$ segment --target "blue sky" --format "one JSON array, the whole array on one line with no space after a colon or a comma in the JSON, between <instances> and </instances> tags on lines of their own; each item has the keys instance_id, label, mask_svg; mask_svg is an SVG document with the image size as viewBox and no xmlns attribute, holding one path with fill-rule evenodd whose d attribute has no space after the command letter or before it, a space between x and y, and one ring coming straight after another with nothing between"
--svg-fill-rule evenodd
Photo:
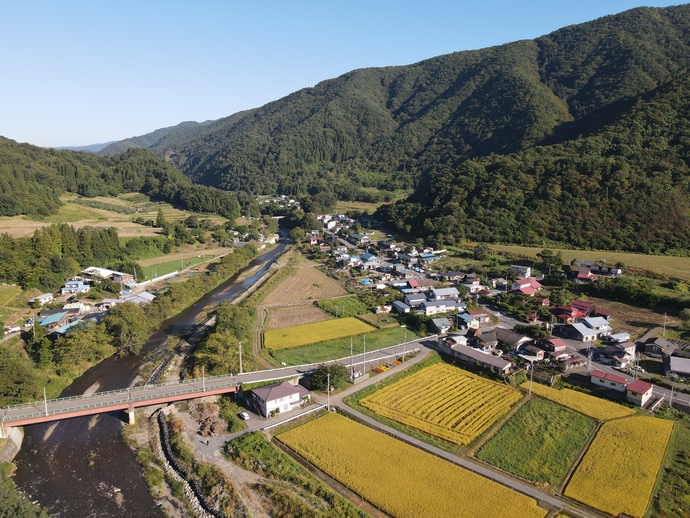
<instances>
[{"instance_id":1,"label":"blue sky","mask_svg":"<svg viewBox=\"0 0 690 518\"><path fill-rule=\"evenodd\" d=\"M76 146L126 138L185 121L215 119L261 105L356 68L408 64L442 54L534 38L568 25L580 23L643 5L663 7L679 2L611 0L559 2L540 0L426 1L388 0L307 1L231 0L205 1L45 1L4 1L0 7L0 136L43 146Z\"/></svg>"}]
</instances>

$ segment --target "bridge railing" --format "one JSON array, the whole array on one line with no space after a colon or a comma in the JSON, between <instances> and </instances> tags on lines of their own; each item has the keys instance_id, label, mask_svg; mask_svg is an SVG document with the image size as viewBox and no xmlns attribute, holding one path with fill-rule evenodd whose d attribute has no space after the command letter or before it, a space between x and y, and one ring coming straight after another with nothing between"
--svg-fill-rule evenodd
<instances>
[{"instance_id":1,"label":"bridge railing","mask_svg":"<svg viewBox=\"0 0 690 518\"><path fill-rule=\"evenodd\" d=\"M109 404L118 404L129 401L139 401L143 399L150 399L151 395L138 397L134 394L144 391L149 391L153 388L174 386L178 387L187 385L213 383L215 389L240 384L235 378L243 376L239 374L226 374L180 381L166 382L112 390L72 396L68 396L44 401L37 401L5 406L1 408L7 412L30 408L35 410L39 407L69 401L78 401L91 400L117 394L127 394L127 398L116 400L108 400L108 403L94 403L90 405L80 405L72 408L77 410L82 409L95 408ZM243 375L256 374L261 372L274 373L285 370L300 369L310 370L320 365L347 361L351 358L348 356L343 358L321 362L276 368L247 373ZM371 361L375 361L374 355L400 346L404 344L396 344L390 346L370 351ZM434 339L438 334L412 340L404 343L406 345L428 339ZM45 411L34 411L23 417L31 417L37 415L45 415ZM165 394L172 395L193 392L193 390L166 392ZM219 385L212 382L226 378L231 381L226 384ZM53 413L62 413L75 410L66 410L64 408ZM11 419L20 419L13 412ZM363 353L357 353L358 357ZM414 350L410 349L410 353Z\"/></svg>"}]
</instances>

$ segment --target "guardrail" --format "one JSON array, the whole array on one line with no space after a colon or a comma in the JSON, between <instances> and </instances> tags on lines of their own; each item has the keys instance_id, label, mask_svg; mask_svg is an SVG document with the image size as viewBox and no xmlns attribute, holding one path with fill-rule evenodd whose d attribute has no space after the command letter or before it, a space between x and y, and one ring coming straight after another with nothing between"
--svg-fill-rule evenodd
<instances>
[{"instance_id":1,"label":"guardrail","mask_svg":"<svg viewBox=\"0 0 690 518\"><path fill-rule=\"evenodd\" d=\"M77 411L86 410L172 396L236 386L242 383L240 374L221 375L178 381L159 383L93 393L18 404L1 407L4 411L3 422L8 423L17 420L35 417L57 415ZM323 364L342 363L348 362L352 358L349 356L339 359L307 364L256 371L243 375L254 375L262 373L277 373L284 370L287 375L251 381L254 382L270 381L294 375L293 369L304 369L308 372ZM433 339L439 335L433 335L428 337L421 338L370 351L370 357L366 358L367 363L384 360L399 354L380 356L379 353L427 339ZM92 403L66 407L62 407L58 410L45 410L46 406L72 401L88 401ZM155 390L163 387L185 387L178 390L159 392ZM8 416L7 413L23 409L33 409L30 412ZM111 396L125 393L127 397L98 401ZM407 352L411 353L419 351L419 348L410 348ZM357 365L364 363L364 359L353 363ZM145 391L150 393L140 394ZM356 355L361 356L362 352Z\"/></svg>"}]
</instances>

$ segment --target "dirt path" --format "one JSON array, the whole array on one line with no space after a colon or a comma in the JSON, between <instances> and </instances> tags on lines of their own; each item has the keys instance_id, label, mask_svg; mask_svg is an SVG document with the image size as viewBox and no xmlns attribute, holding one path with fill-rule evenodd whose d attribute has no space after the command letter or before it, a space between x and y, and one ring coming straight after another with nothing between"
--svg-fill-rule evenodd
<instances>
[{"instance_id":1,"label":"dirt path","mask_svg":"<svg viewBox=\"0 0 690 518\"><path fill-rule=\"evenodd\" d=\"M253 329L253 354L256 361L268 369L272 369L276 366L270 362L261 355L260 351L263 347L263 331L268 314L268 313L264 306L257 306L257 315Z\"/></svg>"}]
</instances>

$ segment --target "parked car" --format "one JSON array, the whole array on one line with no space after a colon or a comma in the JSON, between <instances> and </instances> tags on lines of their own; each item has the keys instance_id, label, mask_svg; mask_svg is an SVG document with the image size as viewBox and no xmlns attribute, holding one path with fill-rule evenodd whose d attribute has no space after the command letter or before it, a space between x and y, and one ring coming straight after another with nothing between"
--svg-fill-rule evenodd
<instances>
[{"instance_id":1,"label":"parked car","mask_svg":"<svg viewBox=\"0 0 690 518\"><path fill-rule=\"evenodd\" d=\"M250 417L249 413L247 412L242 412L237 415L243 420L248 420Z\"/></svg>"}]
</instances>

